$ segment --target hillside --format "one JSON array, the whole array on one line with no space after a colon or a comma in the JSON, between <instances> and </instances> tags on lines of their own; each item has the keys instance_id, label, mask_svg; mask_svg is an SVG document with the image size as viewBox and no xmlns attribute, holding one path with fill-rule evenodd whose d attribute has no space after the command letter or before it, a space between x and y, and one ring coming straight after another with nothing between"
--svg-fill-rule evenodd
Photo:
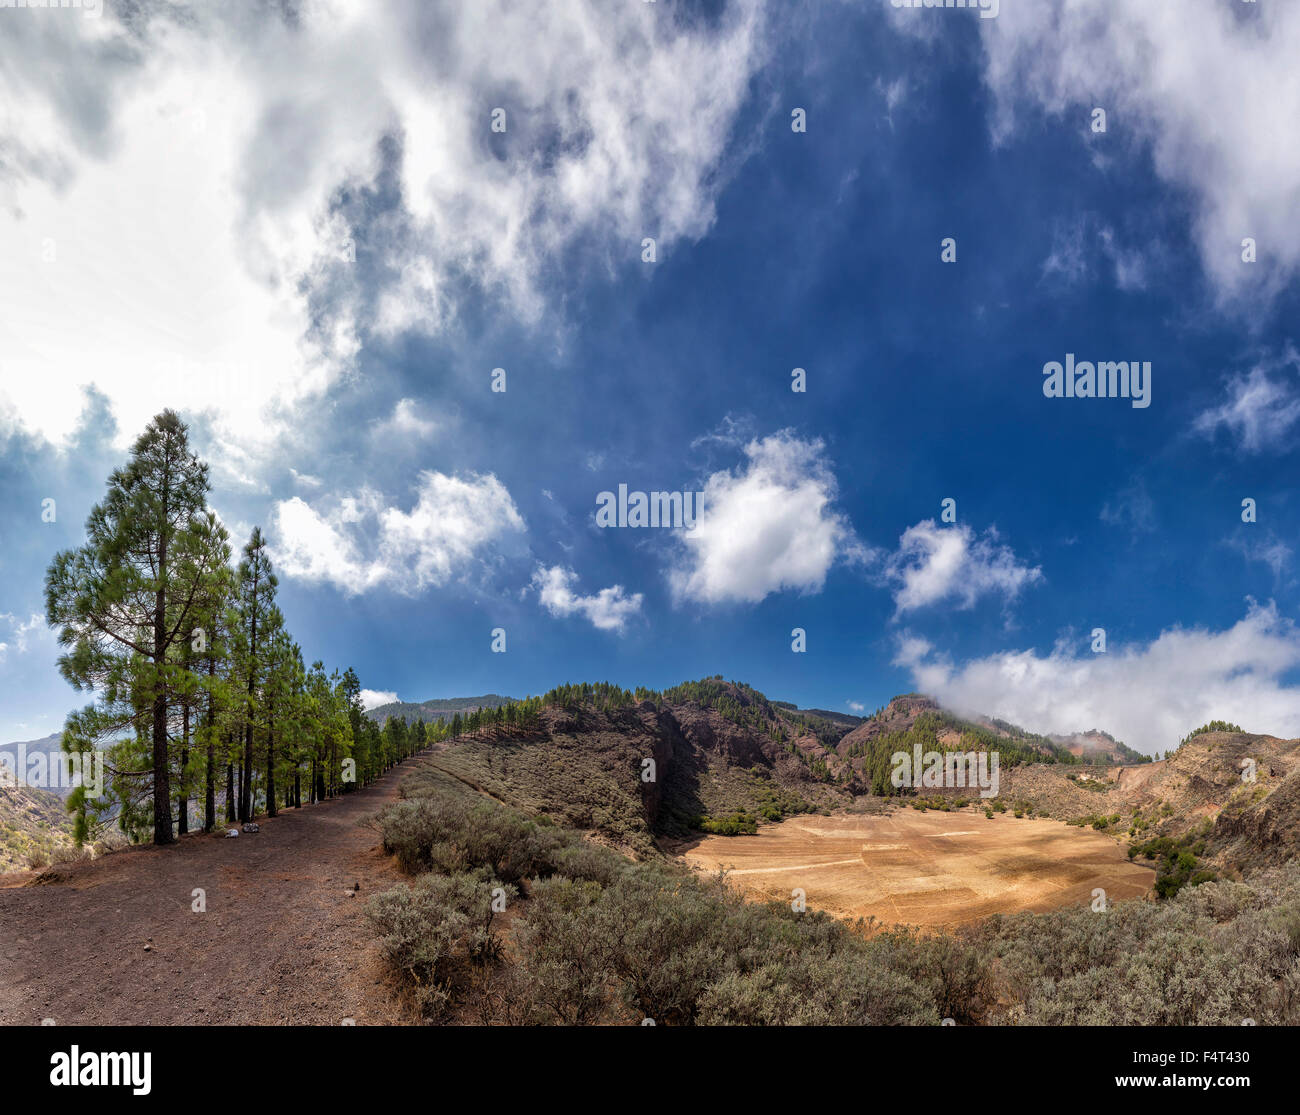
<instances>
[{"instance_id":1,"label":"hillside","mask_svg":"<svg viewBox=\"0 0 1300 1115\"><path fill-rule=\"evenodd\" d=\"M71 848L71 824L61 799L54 794L40 789L8 784L0 778L0 873L28 868L30 860L48 860L59 848Z\"/></svg>"},{"instance_id":2,"label":"hillside","mask_svg":"<svg viewBox=\"0 0 1300 1115\"><path fill-rule=\"evenodd\" d=\"M1073 769L1038 765L1017 768L1003 777L1002 797L1019 811L1091 827L1121 840L1135 860L1158 869L1157 893L1168 896L1184 886L1223 876L1240 878L1263 866L1282 863L1294 857L1300 825L1300 741L1235 731L1210 731L1194 734L1166 759L1135 766ZM1243 762L1254 761L1254 781L1243 779Z\"/></svg>"},{"instance_id":3,"label":"hillside","mask_svg":"<svg viewBox=\"0 0 1300 1115\"><path fill-rule=\"evenodd\" d=\"M433 761L440 769L506 803L574 827L597 832L616 845L643 855L661 838L685 838L700 833L738 834L791 815L844 807L866 793L894 793L888 781L890 755L920 742L928 749L998 747L1003 767L1028 762L1078 763L1072 755L1043 738L999 722L976 723L944 711L930 698L912 694L898 698L868 719L808 710L770 699L750 686L713 677L656 692L605 685L563 686L541 699L538 721L527 729L493 722L438 745ZM646 759L654 760L655 781L641 781Z\"/></svg>"},{"instance_id":4,"label":"hillside","mask_svg":"<svg viewBox=\"0 0 1300 1115\"><path fill-rule=\"evenodd\" d=\"M933 698L918 694L906 694L896 698L839 740L834 752L856 781L878 794L890 793L891 756L897 752L911 752L918 743L924 751L973 750L998 751L1001 769L1028 763L1077 764L1078 758L1046 736L1035 735L1001 720L964 718L941 708Z\"/></svg>"},{"instance_id":5,"label":"hillside","mask_svg":"<svg viewBox=\"0 0 1300 1115\"><path fill-rule=\"evenodd\" d=\"M432 760L438 768L504 802L570 826L598 832L607 840L636 854L650 851L657 836L685 836L702 826L744 825L848 803L852 794L835 776L848 770L834 757L833 744L848 727L775 705L747 686L711 679L640 697L617 687L563 687L544 697L537 726L526 729L492 724L440 745ZM653 780L642 780L646 759L654 761Z\"/></svg>"},{"instance_id":6,"label":"hillside","mask_svg":"<svg viewBox=\"0 0 1300 1115\"><path fill-rule=\"evenodd\" d=\"M1126 762L1135 754L1109 734L1096 729L1069 736L1041 736L994 717L957 715L923 694L904 694L865 719L799 708L717 676L655 692L603 684L568 685L527 703L536 711L527 721L488 714L435 746L431 761L439 771L508 805L577 829L639 857L707 834L740 835L790 816L849 808L876 810L910 802L924 808L908 791L900 798L889 780L895 752L996 750L1000 769L999 801L984 808L1088 827L1119 841L1139 863L1154 867L1167 890L1220 871L1235 874L1257 862L1289 859L1300 831L1300 778L1286 781L1300 766L1300 749L1295 742L1231 731L1198 730L1164 761ZM971 790L956 787L926 792L927 800L971 799ZM1249 757L1257 764L1256 782L1243 783L1240 763Z\"/></svg>"}]
</instances>

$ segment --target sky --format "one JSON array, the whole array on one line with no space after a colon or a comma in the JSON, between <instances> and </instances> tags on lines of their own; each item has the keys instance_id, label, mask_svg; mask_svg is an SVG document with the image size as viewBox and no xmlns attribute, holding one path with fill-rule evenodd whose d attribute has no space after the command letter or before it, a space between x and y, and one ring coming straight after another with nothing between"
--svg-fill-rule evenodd
<instances>
[{"instance_id":1,"label":"sky","mask_svg":"<svg viewBox=\"0 0 1300 1115\"><path fill-rule=\"evenodd\" d=\"M1047 733L1102 729L1151 754L1213 717L1284 737L1300 736L1297 274L1300 270L1300 5L1228 0L1004 0L985 11L895 7L889 0L766 3L762 0L167 4L86 1L79 8L0 10L0 741L45 736L88 699L61 680L43 602L43 573L56 551L82 543L86 516L150 416L174 407L212 470L211 503L241 545L255 524L268 533L287 624L310 660L357 669L372 703L495 692L522 697L568 681L600 680L658 688L717 673L803 706L867 714L908 690ZM1150 363L1141 397L1049 397L1052 363ZM654 527L601 525L602 493L693 492L694 522Z\"/></svg>"}]
</instances>

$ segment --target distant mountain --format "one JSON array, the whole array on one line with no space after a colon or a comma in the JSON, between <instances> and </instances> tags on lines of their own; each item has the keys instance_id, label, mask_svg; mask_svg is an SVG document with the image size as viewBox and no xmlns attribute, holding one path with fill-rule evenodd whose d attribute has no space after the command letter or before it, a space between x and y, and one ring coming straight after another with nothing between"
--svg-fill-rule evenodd
<instances>
[{"instance_id":1,"label":"distant mountain","mask_svg":"<svg viewBox=\"0 0 1300 1115\"><path fill-rule=\"evenodd\" d=\"M37 740L0 744L0 754L9 755L10 759L8 765L0 759L0 779L4 779L9 771L15 769L18 763L19 749L24 747L30 773L33 756L39 753L46 756L47 771L54 772L61 769L55 766L62 761L61 732L57 732ZM61 773L57 779L52 774L48 782L53 783L43 788L60 799L66 799L73 787L67 776Z\"/></svg>"},{"instance_id":2,"label":"distant mountain","mask_svg":"<svg viewBox=\"0 0 1300 1115\"><path fill-rule=\"evenodd\" d=\"M1125 745L1106 732L1098 729L1093 730L1065 735L1051 735L1051 739L1085 761L1092 763L1134 764L1152 762L1151 758Z\"/></svg>"},{"instance_id":3,"label":"distant mountain","mask_svg":"<svg viewBox=\"0 0 1300 1115\"><path fill-rule=\"evenodd\" d=\"M488 694L483 696L440 699L432 699L421 702L395 701L367 710L366 715L381 725L390 717L404 719L409 723L417 721L428 722L438 720L449 720L457 713L465 714L483 708L494 709L519 699L495 694Z\"/></svg>"},{"instance_id":4,"label":"distant mountain","mask_svg":"<svg viewBox=\"0 0 1300 1115\"><path fill-rule=\"evenodd\" d=\"M57 754L61 749L62 732L55 732L48 736L35 740L0 744L0 751L14 754L20 746L25 746L27 753L31 754L37 751L41 751L47 754Z\"/></svg>"},{"instance_id":5,"label":"distant mountain","mask_svg":"<svg viewBox=\"0 0 1300 1115\"><path fill-rule=\"evenodd\" d=\"M855 728L863 722L863 717L845 713L817 708L800 709L792 702L774 700L770 702L774 707L786 710L809 717L823 719L850 729Z\"/></svg>"}]
</instances>

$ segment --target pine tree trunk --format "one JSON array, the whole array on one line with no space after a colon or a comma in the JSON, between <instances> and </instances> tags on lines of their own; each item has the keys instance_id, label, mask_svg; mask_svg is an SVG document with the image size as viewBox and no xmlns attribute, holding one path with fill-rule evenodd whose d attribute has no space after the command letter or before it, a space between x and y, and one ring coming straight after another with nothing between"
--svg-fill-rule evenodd
<instances>
[{"instance_id":1,"label":"pine tree trunk","mask_svg":"<svg viewBox=\"0 0 1300 1115\"><path fill-rule=\"evenodd\" d=\"M241 796L241 820L246 822L252 820L251 776L253 757L253 700L255 689L257 643L257 600L258 584L255 578L253 588L253 601L251 619L251 632L249 648L249 671L247 688L248 702L246 713L245 742Z\"/></svg>"},{"instance_id":2,"label":"pine tree trunk","mask_svg":"<svg viewBox=\"0 0 1300 1115\"><path fill-rule=\"evenodd\" d=\"M156 593L154 623L155 668L157 672L152 713L152 736L154 828L154 844L165 845L175 842L172 823L167 732L167 700L163 675L165 653L162 649L166 638L166 601L164 588L160 587ZM160 552L159 571L159 584L165 583L165 545Z\"/></svg>"},{"instance_id":3,"label":"pine tree trunk","mask_svg":"<svg viewBox=\"0 0 1300 1115\"><path fill-rule=\"evenodd\" d=\"M188 816L189 800L187 794L186 772L189 758L189 746L190 718L188 700L182 706L183 718L183 727L180 766L180 793L178 797L177 820L177 829L178 835L184 835L188 833Z\"/></svg>"},{"instance_id":4,"label":"pine tree trunk","mask_svg":"<svg viewBox=\"0 0 1300 1115\"><path fill-rule=\"evenodd\" d=\"M294 808L301 808L301 774L299 769L295 767L293 792Z\"/></svg>"},{"instance_id":5,"label":"pine tree trunk","mask_svg":"<svg viewBox=\"0 0 1300 1115\"><path fill-rule=\"evenodd\" d=\"M227 766L226 811L226 820L228 824L235 820L234 768L233 761L228 761Z\"/></svg>"},{"instance_id":6,"label":"pine tree trunk","mask_svg":"<svg viewBox=\"0 0 1300 1115\"><path fill-rule=\"evenodd\" d=\"M207 738L205 785L204 832L211 832L215 826L215 744L214 735L215 713L215 697L209 695L206 721ZM216 659L214 654L209 661L209 677L214 676Z\"/></svg>"},{"instance_id":7,"label":"pine tree trunk","mask_svg":"<svg viewBox=\"0 0 1300 1115\"><path fill-rule=\"evenodd\" d=\"M276 800L274 771L275 767L274 736L273 728L268 724L267 743L267 786L266 795L268 816L275 817L278 813L278 806Z\"/></svg>"},{"instance_id":8,"label":"pine tree trunk","mask_svg":"<svg viewBox=\"0 0 1300 1115\"><path fill-rule=\"evenodd\" d=\"M246 726L245 743L241 773L240 794L240 820L246 822L252 820L251 777L253 746L253 727L250 709L248 721Z\"/></svg>"}]
</instances>

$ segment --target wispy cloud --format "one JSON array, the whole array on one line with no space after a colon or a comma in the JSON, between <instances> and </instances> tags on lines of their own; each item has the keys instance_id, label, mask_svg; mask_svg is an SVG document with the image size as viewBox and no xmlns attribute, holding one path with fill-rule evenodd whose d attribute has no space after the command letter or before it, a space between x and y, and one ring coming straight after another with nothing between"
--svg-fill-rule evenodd
<instances>
[{"instance_id":1,"label":"wispy cloud","mask_svg":"<svg viewBox=\"0 0 1300 1115\"><path fill-rule=\"evenodd\" d=\"M1223 431L1243 450L1254 453L1289 447L1292 442L1292 432L1300 421L1300 384L1293 373L1300 369L1300 356L1291 350L1282 361L1260 364L1229 380L1223 402L1200 413L1193 422L1193 431L1209 438Z\"/></svg>"}]
</instances>

